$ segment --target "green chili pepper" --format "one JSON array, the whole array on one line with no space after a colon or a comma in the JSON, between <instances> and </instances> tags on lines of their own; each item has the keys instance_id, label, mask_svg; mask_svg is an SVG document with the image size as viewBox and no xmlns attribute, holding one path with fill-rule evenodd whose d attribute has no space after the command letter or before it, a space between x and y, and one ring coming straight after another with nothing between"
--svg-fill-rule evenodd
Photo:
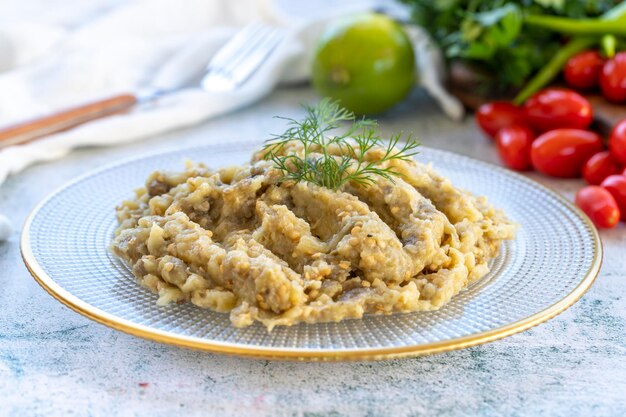
<instances>
[{"instance_id":1,"label":"green chili pepper","mask_svg":"<svg viewBox=\"0 0 626 417\"><path fill-rule=\"evenodd\" d=\"M525 25L535 26L571 34L586 35L595 34L600 35L615 34L606 29L610 28L620 34L626 34L626 1L616 6L597 19L574 19L552 16L526 15L524 21ZM515 104L521 104L546 85L557 76L569 58L589 47L600 42L600 37L576 36L555 54L551 60L530 80L514 99ZM611 53L611 40L607 38L608 46ZM615 41L612 45L613 55L615 50Z\"/></svg>"},{"instance_id":2,"label":"green chili pepper","mask_svg":"<svg viewBox=\"0 0 626 417\"><path fill-rule=\"evenodd\" d=\"M515 104L522 104L536 92L546 85L557 76L569 58L578 53L586 49L597 42L597 38L575 38L558 51L550 61L530 80L514 99Z\"/></svg>"},{"instance_id":3,"label":"green chili pepper","mask_svg":"<svg viewBox=\"0 0 626 417\"><path fill-rule=\"evenodd\" d=\"M607 58L611 58L615 55L616 51L617 38L611 34L607 34L601 37L601 45L604 53Z\"/></svg>"}]
</instances>

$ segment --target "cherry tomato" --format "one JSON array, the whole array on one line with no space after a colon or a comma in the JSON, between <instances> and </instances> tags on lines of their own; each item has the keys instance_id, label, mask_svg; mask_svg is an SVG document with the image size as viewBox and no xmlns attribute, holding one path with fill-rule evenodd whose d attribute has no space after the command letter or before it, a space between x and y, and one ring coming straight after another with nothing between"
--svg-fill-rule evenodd
<instances>
[{"instance_id":1,"label":"cherry tomato","mask_svg":"<svg viewBox=\"0 0 626 417\"><path fill-rule=\"evenodd\" d=\"M592 50L588 50L575 55L569 59L564 68L564 77L566 82L570 87L580 89L589 89L597 86L602 69L605 61L597 51Z\"/></svg>"},{"instance_id":2,"label":"cherry tomato","mask_svg":"<svg viewBox=\"0 0 626 417\"><path fill-rule=\"evenodd\" d=\"M620 210L621 214L621 219L626 222L626 176L622 175L613 175L606 178L601 184L602 187L611 193L615 200Z\"/></svg>"},{"instance_id":3,"label":"cherry tomato","mask_svg":"<svg viewBox=\"0 0 626 417\"><path fill-rule=\"evenodd\" d=\"M616 54L613 58L607 61L604 65L599 80L603 95L607 100L615 102L622 102L626 101L626 52L621 52Z\"/></svg>"},{"instance_id":4,"label":"cherry tomato","mask_svg":"<svg viewBox=\"0 0 626 417\"><path fill-rule=\"evenodd\" d=\"M567 128L584 129L588 127L592 121L593 117L592 108L588 100L579 94L571 90L551 88L540 91L533 96L524 104L524 108L526 119L530 126L538 131L543 132L554 129L561 128Z\"/></svg>"},{"instance_id":5,"label":"cherry tomato","mask_svg":"<svg viewBox=\"0 0 626 417\"><path fill-rule=\"evenodd\" d=\"M558 177L576 177L580 176L582 168L586 161L595 154L603 150L602 140L596 133L584 130L576 129L556 129L547 132L541 135L533 142L531 150L531 160L534 167L539 171L547 175Z\"/></svg>"},{"instance_id":6,"label":"cherry tomato","mask_svg":"<svg viewBox=\"0 0 626 417\"><path fill-rule=\"evenodd\" d=\"M620 216L620 211L614 198L609 191L599 186L592 185L585 187L578 191L575 198L575 202L581 209L592 221L598 228L612 228L618 223Z\"/></svg>"},{"instance_id":7,"label":"cherry tomato","mask_svg":"<svg viewBox=\"0 0 626 417\"><path fill-rule=\"evenodd\" d=\"M613 157L621 163L626 165L626 120L623 120L616 125L613 129L610 135L609 140L609 148Z\"/></svg>"},{"instance_id":8,"label":"cherry tomato","mask_svg":"<svg viewBox=\"0 0 626 417\"><path fill-rule=\"evenodd\" d=\"M519 125L512 125L514 126L504 127L498 131L495 138L498 152L505 165L512 169L521 171L528 170L532 168L530 157L531 146L535 136L533 132L525 126Z\"/></svg>"},{"instance_id":9,"label":"cherry tomato","mask_svg":"<svg viewBox=\"0 0 626 417\"><path fill-rule=\"evenodd\" d=\"M599 185L603 180L609 176L618 174L621 170L621 166L611 155L609 151L604 151L597 153L587 160L582 171L583 177L590 185Z\"/></svg>"},{"instance_id":10,"label":"cherry tomato","mask_svg":"<svg viewBox=\"0 0 626 417\"><path fill-rule=\"evenodd\" d=\"M476 119L479 126L487 136L494 138L496 134L501 128L510 126L514 124L525 124L524 114L521 108L507 102L492 102L481 105L476 112Z\"/></svg>"}]
</instances>

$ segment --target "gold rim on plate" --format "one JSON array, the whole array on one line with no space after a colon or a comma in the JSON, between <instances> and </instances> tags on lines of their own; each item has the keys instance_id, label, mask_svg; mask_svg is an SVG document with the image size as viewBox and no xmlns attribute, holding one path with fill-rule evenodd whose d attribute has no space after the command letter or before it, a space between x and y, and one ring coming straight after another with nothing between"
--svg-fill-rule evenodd
<instances>
[{"instance_id":1,"label":"gold rim on plate","mask_svg":"<svg viewBox=\"0 0 626 417\"><path fill-rule=\"evenodd\" d=\"M546 308L521 320L493 329L443 341L395 347L344 349L338 351L299 348L293 351L288 348L260 347L248 347L231 343L211 341L196 337L182 335L157 329L129 321L103 311L83 301L64 289L51 278L38 263L33 253L30 238L31 223L39 210L57 191L36 206L29 215L22 230L20 249L23 260L28 270L41 287L61 303L80 314L99 323L128 334L149 340L181 347L217 353L267 359L311 361L374 360L390 359L426 355L471 347L500 339L527 330L556 316L577 302L591 286L599 273L603 254L601 241L597 230L588 217L567 199L547 187L525 177L515 174L522 179L538 186L568 208L578 213L592 233L594 248L593 260L584 277L573 290L560 300ZM492 165L482 161L477 161L486 165Z\"/></svg>"}]
</instances>

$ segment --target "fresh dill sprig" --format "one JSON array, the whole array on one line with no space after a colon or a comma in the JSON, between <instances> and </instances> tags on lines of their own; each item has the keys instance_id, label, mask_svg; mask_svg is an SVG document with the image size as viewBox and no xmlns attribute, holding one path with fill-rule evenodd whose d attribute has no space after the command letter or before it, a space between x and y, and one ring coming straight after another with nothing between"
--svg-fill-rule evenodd
<instances>
[{"instance_id":1,"label":"fresh dill sprig","mask_svg":"<svg viewBox=\"0 0 626 417\"><path fill-rule=\"evenodd\" d=\"M418 153L416 149L420 144L409 135L400 148L397 148L403 135L395 134L387 141L378 134L376 121L369 119L357 119L353 113L341 107L337 101L325 98L316 106L304 106L307 115L301 121L290 118L277 117L288 121L288 128L284 133L275 135L267 141L263 149L264 159L273 161L276 167L283 172L283 180L305 181L334 190L341 188L346 183L351 181L364 186L368 186L376 182L376 176L385 178L393 182L393 177L398 177L402 175L390 167L382 167L383 163L393 160L409 160ZM303 148L302 155L283 153L285 146L292 141L300 142ZM386 150L382 158L372 161L366 161L366 153L376 147L380 147ZM330 145L340 149L339 155L331 154L329 150ZM342 132L337 134L336 130L347 123L347 128Z\"/></svg>"}]
</instances>

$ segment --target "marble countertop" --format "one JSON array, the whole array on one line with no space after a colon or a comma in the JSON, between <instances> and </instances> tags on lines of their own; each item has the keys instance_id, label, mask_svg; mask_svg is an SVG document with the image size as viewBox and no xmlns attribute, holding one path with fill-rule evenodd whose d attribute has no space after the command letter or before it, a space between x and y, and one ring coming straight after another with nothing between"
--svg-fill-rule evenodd
<instances>
[{"instance_id":1,"label":"marble countertop","mask_svg":"<svg viewBox=\"0 0 626 417\"><path fill-rule=\"evenodd\" d=\"M617 229L602 232L605 254L604 265L594 286L575 306L545 324L505 339L469 349L419 358L377 362L335 363L293 363L235 358L182 349L135 338L88 320L58 303L31 279L19 256L19 231L15 231L8 242L0 243L0 374L0 416L202 415L336 417L393 415L399 417L425 415L452 416L476 415L485 416L625 416L626 412L626 229L622 223ZM17 224L22 223L35 204L52 190L80 174L112 161L164 148L202 144L209 136L223 141L262 138L280 129L281 122L272 115L300 116L299 103L317 100L315 94L306 87L278 91L263 102L205 124L132 144L106 149L83 149L62 160L36 166L9 180L0 190L0 212L10 215ZM498 163L494 147L477 130L471 118L459 124L447 120L429 99L417 93L396 111L380 119L381 127L387 133L399 130L414 131L425 145L459 152L476 158ZM578 180L555 181L530 173L532 177L570 197L581 184Z\"/></svg>"}]
</instances>

